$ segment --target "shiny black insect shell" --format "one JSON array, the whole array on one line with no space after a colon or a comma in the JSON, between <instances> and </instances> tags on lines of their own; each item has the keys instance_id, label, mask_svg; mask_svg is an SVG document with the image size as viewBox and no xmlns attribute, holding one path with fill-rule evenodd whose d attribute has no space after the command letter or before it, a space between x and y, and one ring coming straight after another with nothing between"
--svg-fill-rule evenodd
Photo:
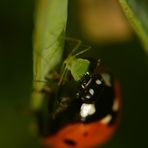
<instances>
[{"instance_id":1,"label":"shiny black insect shell","mask_svg":"<svg viewBox=\"0 0 148 148\"><path fill-rule=\"evenodd\" d=\"M93 121L98 120L104 117L108 114L113 113L112 109L114 98L114 90L112 84L111 85L112 77L109 73L102 73L89 74L89 72L87 72L82 78L79 87L78 91L76 94L76 98L79 100L81 100L81 104L82 103L80 112L81 120L85 122L89 122Z\"/></svg>"},{"instance_id":2,"label":"shiny black insect shell","mask_svg":"<svg viewBox=\"0 0 148 148\"><path fill-rule=\"evenodd\" d=\"M115 122L118 112L118 110L114 110L113 108L115 96L114 87L114 79L112 75L108 72L104 71L100 72L96 71L98 72L86 72L79 82L77 82L72 79L71 79L63 84L64 85L57 86L55 86L59 88L57 90L53 89L50 93L46 90L42 92L44 97L43 96L44 99L43 106L40 112L38 112L38 121L40 129L40 133L41 135L46 137L52 135L53 135L61 129L66 126L75 123L92 123L103 119L108 115L112 116L111 117L107 124L110 126L111 125Z\"/></svg>"},{"instance_id":3,"label":"shiny black insect shell","mask_svg":"<svg viewBox=\"0 0 148 148\"><path fill-rule=\"evenodd\" d=\"M88 71L82 78L81 80L80 87L80 88L76 94L76 98L81 99L85 102L88 103L96 100L101 94L103 90L105 85L104 82L104 81L101 75L99 74L90 75Z\"/></svg>"}]
</instances>

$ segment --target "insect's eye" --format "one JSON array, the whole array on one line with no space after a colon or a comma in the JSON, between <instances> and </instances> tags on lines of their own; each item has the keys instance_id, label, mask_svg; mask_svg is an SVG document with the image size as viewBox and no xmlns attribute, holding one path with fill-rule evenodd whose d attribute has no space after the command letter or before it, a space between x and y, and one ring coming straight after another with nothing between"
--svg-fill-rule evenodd
<instances>
[{"instance_id":1,"label":"insect's eye","mask_svg":"<svg viewBox=\"0 0 148 148\"><path fill-rule=\"evenodd\" d=\"M101 87L105 85L104 79L103 79L101 75L97 74L99 75L93 75L92 78L92 84L93 86L99 88L97 87Z\"/></svg>"},{"instance_id":2,"label":"insect's eye","mask_svg":"<svg viewBox=\"0 0 148 148\"><path fill-rule=\"evenodd\" d=\"M80 99L84 102L88 102L86 103L90 102L89 103L99 99L105 86L105 83L101 75L99 74L91 74L91 75L88 73L86 73L82 78L80 84L80 85L76 94L76 98Z\"/></svg>"}]
</instances>

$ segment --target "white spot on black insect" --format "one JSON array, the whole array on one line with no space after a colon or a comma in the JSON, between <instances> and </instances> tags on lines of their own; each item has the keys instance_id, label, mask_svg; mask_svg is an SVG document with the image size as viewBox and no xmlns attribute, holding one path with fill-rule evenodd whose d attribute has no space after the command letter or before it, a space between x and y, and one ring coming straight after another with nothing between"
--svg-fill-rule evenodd
<instances>
[{"instance_id":1,"label":"white spot on black insect","mask_svg":"<svg viewBox=\"0 0 148 148\"><path fill-rule=\"evenodd\" d=\"M119 103L117 99L116 98L113 104L112 109L112 110L116 112L117 111L119 110Z\"/></svg>"},{"instance_id":2,"label":"white spot on black insect","mask_svg":"<svg viewBox=\"0 0 148 148\"><path fill-rule=\"evenodd\" d=\"M91 79L87 82L86 86L87 86L91 83L92 79Z\"/></svg>"},{"instance_id":3,"label":"white spot on black insect","mask_svg":"<svg viewBox=\"0 0 148 148\"><path fill-rule=\"evenodd\" d=\"M85 95L87 96L84 98L89 99L92 97L90 95Z\"/></svg>"},{"instance_id":4,"label":"white spot on black insect","mask_svg":"<svg viewBox=\"0 0 148 148\"><path fill-rule=\"evenodd\" d=\"M88 116L89 115L91 115L95 113L96 111L95 105L93 104L89 104L83 103L81 107L81 109L80 114L82 118L84 118Z\"/></svg>"},{"instance_id":5,"label":"white spot on black insect","mask_svg":"<svg viewBox=\"0 0 148 148\"><path fill-rule=\"evenodd\" d=\"M77 99L80 95L79 92L77 92L76 95Z\"/></svg>"},{"instance_id":6,"label":"white spot on black insect","mask_svg":"<svg viewBox=\"0 0 148 148\"><path fill-rule=\"evenodd\" d=\"M97 86L98 85L102 84L102 83L98 78L96 81Z\"/></svg>"},{"instance_id":7,"label":"white spot on black insect","mask_svg":"<svg viewBox=\"0 0 148 148\"><path fill-rule=\"evenodd\" d=\"M108 85L110 88L112 86L111 81L111 76L109 74L105 73L103 73L102 76L107 86Z\"/></svg>"},{"instance_id":8,"label":"white spot on black insect","mask_svg":"<svg viewBox=\"0 0 148 148\"><path fill-rule=\"evenodd\" d=\"M101 121L101 123L105 124L109 124L110 123L112 119L112 115L110 114L106 115Z\"/></svg>"},{"instance_id":9,"label":"white spot on black insect","mask_svg":"<svg viewBox=\"0 0 148 148\"><path fill-rule=\"evenodd\" d=\"M89 93L93 96L94 94L94 90L93 89L89 89Z\"/></svg>"},{"instance_id":10,"label":"white spot on black insect","mask_svg":"<svg viewBox=\"0 0 148 148\"><path fill-rule=\"evenodd\" d=\"M85 87L82 83L81 87L84 89Z\"/></svg>"}]
</instances>

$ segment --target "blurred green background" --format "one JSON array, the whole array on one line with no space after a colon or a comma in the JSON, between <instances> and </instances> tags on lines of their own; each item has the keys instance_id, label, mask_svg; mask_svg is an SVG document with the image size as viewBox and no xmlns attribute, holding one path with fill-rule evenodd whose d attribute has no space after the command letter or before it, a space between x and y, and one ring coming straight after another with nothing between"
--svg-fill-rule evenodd
<instances>
[{"instance_id":1,"label":"blurred green background","mask_svg":"<svg viewBox=\"0 0 148 148\"><path fill-rule=\"evenodd\" d=\"M10 1L6 0L0 2L0 148L35 148L42 147L37 142L37 138L34 137L30 127L32 122L32 116L26 113L29 107L29 102L31 90L32 80L32 41L33 19L34 7L35 1L31 0L24 0L20 1L18 0ZM136 36L134 36L130 39L121 43L116 42L107 44L95 45L95 48L99 49L99 55L104 63L114 71L120 81L122 89L122 94L123 110L121 124L116 134L103 148L131 148L148 147L147 137L148 129L148 63L147 56L141 46ZM69 31L69 35L73 34L74 37L84 38L79 34L75 34L75 31L78 27L73 16L73 20L69 19L68 29ZM72 11L70 15L74 16Z\"/></svg>"},{"instance_id":2,"label":"blurred green background","mask_svg":"<svg viewBox=\"0 0 148 148\"><path fill-rule=\"evenodd\" d=\"M32 36L33 22L34 0L23 0L21 1L17 0L11 1L7 0L0 2L0 148L15 148L38 147L31 134L30 130L31 116L26 114L27 110L28 110L29 106L28 107L30 97L32 81Z\"/></svg>"}]
</instances>

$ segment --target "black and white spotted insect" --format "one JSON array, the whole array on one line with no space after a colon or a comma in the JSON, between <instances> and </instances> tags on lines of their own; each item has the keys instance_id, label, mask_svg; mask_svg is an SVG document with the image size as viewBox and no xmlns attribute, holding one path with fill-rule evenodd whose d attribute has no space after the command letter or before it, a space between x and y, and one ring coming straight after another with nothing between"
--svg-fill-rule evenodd
<instances>
[{"instance_id":1,"label":"black and white spotted insect","mask_svg":"<svg viewBox=\"0 0 148 148\"><path fill-rule=\"evenodd\" d=\"M115 96L114 91L113 77L109 72L103 71L101 72L92 72L94 73L87 72L84 75L81 80L80 83L78 90L76 93L76 98L82 103L80 111L80 116L82 121L87 122L89 122L93 120L103 119L107 114L110 114L111 118L110 122L109 120L109 124L114 121L115 113L113 110L114 100Z\"/></svg>"},{"instance_id":2,"label":"black and white spotted insect","mask_svg":"<svg viewBox=\"0 0 148 148\"><path fill-rule=\"evenodd\" d=\"M115 130L118 124L120 109L120 93L119 86L116 80L111 73L106 70L99 65L96 59L95 62L90 61L90 66L88 70L82 77L79 81L76 81L69 76L67 81L59 86L58 87L57 91L51 91L51 93L45 90L43 93L45 102L43 106L43 110L40 112L39 117L40 132L44 139L44 143L47 147L52 145L55 148L61 147L65 148L72 147L78 147L82 148L87 146L91 147L95 145L100 144L107 140L112 134Z\"/></svg>"},{"instance_id":3,"label":"black and white spotted insect","mask_svg":"<svg viewBox=\"0 0 148 148\"><path fill-rule=\"evenodd\" d=\"M88 71L82 78L81 81L81 86L79 90L76 94L76 97L81 99L85 102L91 102L97 99L98 96L99 98L99 94L100 96L104 88L105 83L101 75L98 74L90 75Z\"/></svg>"}]
</instances>

